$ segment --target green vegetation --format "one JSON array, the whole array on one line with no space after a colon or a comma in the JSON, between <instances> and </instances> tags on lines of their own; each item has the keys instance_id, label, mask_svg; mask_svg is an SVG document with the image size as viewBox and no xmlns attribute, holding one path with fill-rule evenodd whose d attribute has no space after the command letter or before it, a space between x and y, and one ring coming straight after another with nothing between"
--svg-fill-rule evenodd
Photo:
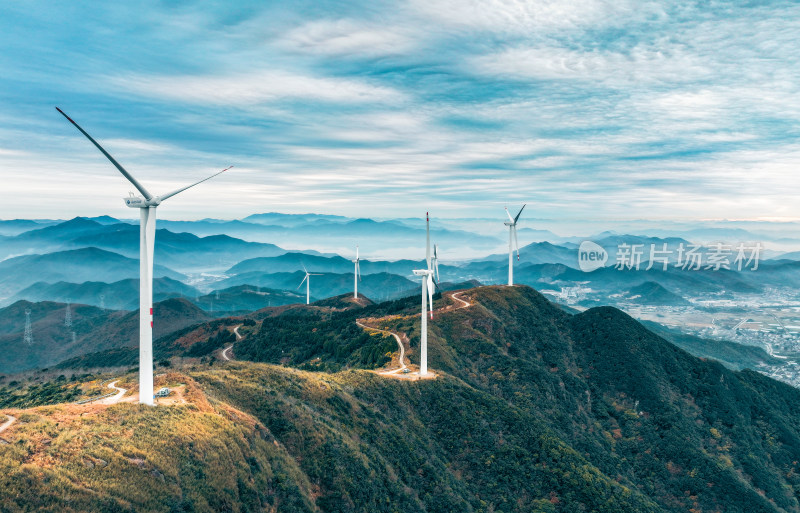
<instances>
[{"instance_id":1,"label":"green vegetation","mask_svg":"<svg viewBox=\"0 0 800 513\"><path fill-rule=\"evenodd\" d=\"M155 408L125 404L98 410L90 416L80 416L80 407L70 406L49 407L19 416L12 443L0 451L0 510L9 512L26 511L68 512L89 511L105 512L136 511L208 511L251 512L275 509L282 511L314 511L308 499L311 491L293 461L264 428L247 415L222 405L216 408L201 400L200 404Z\"/></svg>"},{"instance_id":2,"label":"green vegetation","mask_svg":"<svg viewBox=\"0 0 800 513\"><path fill-rule=\"evenodd\" d=\"M39 384L35 383L27 385L13 382L6 386L0 388L0 408L28 408L43 405L76 401L84 395L81 387L74 383L69 383L65 378Z\"/></svg>"},{"instance_id":3,"label":"green vegetation","mask_svg":"<svg viewBox=\"0 0 800 513\"><path fill-rule=\"evenodd\" d=\"M344 312L312 306L262 312L246 339L236 342L236 355L328 372L310 372L292 367L242 361L197 366L164 378L165 383L186 383L187 405L153 408L123 403L82 416L78 406L47 406L17 415L20 423L3 435L11 444L0 447L0 511L241 511L555 513L590 512L681 512L771 513L800 511L800 391L750 371L733 372L717 362L698 359L651 332L617 309L602 307L571 315L528 287L484 287L466 292L474 306L437 314L430 325L429 356L438 378L416 382L386 378L357 368L377 365L383 349L394 351L394 340L357 329L354 318L392 316L380 322L410 335L412 361L416 359L419 327L418 297ZM223 345L236 319L196 333ZM175 347L191 348L191 330L174 340Z\"/></svg>"},{"instance_id":4,"label":"green vegetation","mask_svg":"<svg viewBox=\"0 0 800 513\"><path fill-rule=\"evenodd\" d=\"M321 491L315 505L325 512L361 511L366 512L422 511L449 513L455 511L497 512L508 511L556 511L637 512L660 511L649 499L603 475L592 464L548 431L538 419L455 379L446 377L420 384L387 379L368 373L355 371L333 374L318 374L238 362L221 369L194 374L216 396L254 414L282 444L314 487Z\"/></svg>"},{"instance_id":5,"label":"green vegetation","mask_svg":"<svg viewBox=\"0 0 800 513\"><path fill-rule=\"evenodd\" d=\"M397 345L393 337L381 333L367 332L355 324L357 313L352 311L332 313L322 322L317 311L297 310L263 320L260 329L236 344L236 356L241 359L287 364L305 369L332 372L346 368L374 368L383 366L391 360L390 354L397 351Z\"/></svg>"},{"instance_id":6,"label":"green vegetation","mask_svg":"<svg viewBox=\"0 0 800 513\"><path fill-rule=\"evenodd\" d=\"M175 331L154 341L153 348L154 360L166 360L174 356L197 357L207 355L236 340L232 328L238 323L232 319L219 319L212 321L195 324ZM91 353L68 359L58 364L55 368L64 369L81 369L108 368L135 365L138 361L138 347L132 346Z\"/></svg>"}]
</instances>

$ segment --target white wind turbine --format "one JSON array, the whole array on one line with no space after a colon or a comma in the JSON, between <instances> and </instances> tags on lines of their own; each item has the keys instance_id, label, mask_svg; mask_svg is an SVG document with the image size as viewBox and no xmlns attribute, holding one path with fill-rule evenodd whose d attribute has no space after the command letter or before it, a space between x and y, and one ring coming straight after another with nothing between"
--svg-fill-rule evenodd
<instances>
[{"instance_id":1,"label":"white wind turbine","mask_svg":"<svg viewBox=\"0 0 800 513\"><path fill-rule=\"evenodd\" d=\"M435 285L434 280L434 270L431 255L429 224L429 218L426 212L426 257L427 269L412 271L417 276L421 276L422 290L421 326L420 333L420 376L427 376L427 312L429 307L431 319L433 318L433 301L432 296ZM427 305L430 301L430 306Z\"/></svg>"},{"instance_id":2,"label":"white wind turbine","mask_svg":"<svg viewBox=\"0 0 800 513\"><path fill-rule=\"evenodd\" d=\"M359 249L357 245L356 257L353 261L355 265L354 274L354 298L358 300L358 283L361 279L360 270L360 266Z\"/></svg>"},{"instance_id":3,"label":"white wind turbine","mask_svg":"<svg viewBox=\"0 0 800 513\"><path fill-rule=\"evenodd\" d=\"M303 264L303 268L305 272L305 276L297 288L299 289L305 281L307 288L307 305L310 304L310 276L318 275L318 276L323 274L313 273L309 273Z\"/></svg>"},{"instance_id":4,"label":"white wind turbine","mask_svg":"<svg viewBox=\"0 0 800 513\"><path fill-rule=\"evenodd\" d=\"M516 216L517 217L512 218L507 208L505 208L509 221L503 224L509 227L509 259L508 282L509 287L513 285L513 256L512 236L513 238L513 245L516 246L517 254L517 258L519 261L519 249L516 229L516 225L523 209L524 209L526 205L525 203Z\"/></svg>"},{"instance_id":5,"label":"white wind turbine","mask_svg":"<svg viewBox=\"0 0 800 513\"><path fill-rule=\"evenodd\" d=\"M140 208L140 312L139 327L140 331L139 358L139 403L153 405L153 362L152 339L153 322L152 291L154 245L156 221L156 209L163 201L207 180L229 169L227 168L195 183L160 196L153 196L84 130L60 109L56 107L59 112L96 146L99 150L144 197L131 195L123 200L129 208Z\"/></svg>"}]
</instances>

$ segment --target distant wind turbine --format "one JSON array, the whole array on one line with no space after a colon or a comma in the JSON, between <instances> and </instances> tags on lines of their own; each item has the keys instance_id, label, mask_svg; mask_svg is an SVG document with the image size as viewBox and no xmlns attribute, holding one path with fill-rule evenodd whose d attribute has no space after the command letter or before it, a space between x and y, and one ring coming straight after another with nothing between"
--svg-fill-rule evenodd
<instances>
[{"instance_id":1,"label":"distant wind turbine","mask_svg":"<svg viewBox=\"0 0 800 513\"><path fill-rule=\"evenodd\" d=\"M519 249L517 237L516 225L523 209L524 209L526 205L525 203L516 216L517 217L512 218L507 208L505 208L509 221L503 224L509 227L509 259L508 282L508 286L513 286L513 248L515 245L517 252L517 260L519 260ZM512 245L512 237L513 239L513 246Z\"/></svg>"},{"instance_id":2,"label":"distant wind turbine","mask_svg":"<svg viewBox=\"0 0 800 513\"><path fill-rule=\"evenodd\" d=\"M307 286L307 305L310 304L310 276L318 275L318 276L323 274L311 273L308 272L303 264L303 268L305 272L305 276L297 288L298 290L302 285L305 282Z\"/></svg>"},{"instance_id":3,"label":"distant wind turbine","mask_svg":"<svg viewBox=\"0 0 800 513\"><path fill-rule=\"evenodd\" d=\"M429 223L429 217L426 212L426 257L427 269L417 270L412 271L414 274L421 277L422 292L421 323L420 336L421 340L420 345L420 376L427 376L427 312L429 307L431 319L433 318L433 301L432 296L435 285L433 264L431 254Z\"/></svg>"},{"instance_id":4,"label":"distant wind turbine","mask_svg":"<svg viewBox=\"0 0 800 513\"><path fill-rule=\"evenodd\" d=\"M58 107L55 108L86 137L121 173L144 197L131 195L123 200L129 208L140 208L140 313L139 326L140 330L139 375L139 403L153 405L153 358L152 345L153 311L152 293L154 242L156 230L156 209L162 202L231 168L231 166L195 183L160 196L153 196L84 130Z\"/></svg>"},{"instance_id":5,"label":"distant wind turbine","mask_svg":"<svg viewBox=\"0 0 800 513\"><path fill-rule=\"evenodd\" d=\"M357 299L358 297L358 283L361 279L360 270L360 266L359 249L357 245L356 257L353 261L355 265L354 276L354 298Z\"/></svg>"},{"instance_id":6,"label":"distant wind turbine","mask_svg":"<svg viewBox=\"0 0 800 513\"><path fill-rule=\"evenodd\" d=\"M438 259L437 248L438 248L436 244L433 245L432 269L435 273L435 283L438 289L438 284L440 280L439 277Z\"/></svg>"}]
</instances>

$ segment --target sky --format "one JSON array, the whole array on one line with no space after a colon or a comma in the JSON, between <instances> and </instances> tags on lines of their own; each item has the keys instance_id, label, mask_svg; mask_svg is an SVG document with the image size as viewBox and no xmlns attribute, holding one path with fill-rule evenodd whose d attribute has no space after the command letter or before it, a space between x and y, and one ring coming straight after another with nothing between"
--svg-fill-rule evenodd
<instances>
[{"instance_id":1,"label":"sky","mask_svg":"<svg viewBox=\"0 0 800 513\"><path fill-rule=\"evenodd\" d=\"M239 218L258 212L315 212L362 217L414 217L428 211L441 217L502 217L505 204L512 210L527 202L526 217L586 220L800 219L800 4L792 2L591 0L434 0L339 2L297 0L290 2L0 2L0 70L0 218L69 218L79 215L137 216L120 199L133 189L91 144L53 109L59 106L93 136L153 193L165 193L232 165L231 170L162 204L158 216L172 219Z\"/></svg>"}]
</instances>

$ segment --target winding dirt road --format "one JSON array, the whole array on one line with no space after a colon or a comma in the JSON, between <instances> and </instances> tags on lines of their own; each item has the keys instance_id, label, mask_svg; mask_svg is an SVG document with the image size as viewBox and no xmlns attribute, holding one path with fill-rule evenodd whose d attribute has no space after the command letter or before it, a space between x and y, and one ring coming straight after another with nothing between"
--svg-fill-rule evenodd
<instances>
[{"instance_id":1,"label":"winding dirt road","mask_svg":"<svg viewBox=\"0 0 800 513\"><path fill-rule=\"evenodd\" d=\"M408 368L405 362L405 349L399 334L392 331L369 327L356 320L356 324L363 329L368 330L376 331L392 335L395 339L398 345L400 352L399 359L400 367L396 369L384 371L377 371L378 374L386 375L387 374L397 374Z\"/></svg>"},{"instance_id":2,"label":"winding dirt road","mask_svg":"<svg viewBox=\"0 0 800 513\"><path fill-rule=\"evenodd\" d=\"M96 404L100 404L109 405L115 404L119 402L127 391L128 390L123 388L115 386L119 380L115 380L107 385L107 389L108 388L118 391L114 396L108 397L98 401Z\"/></svg>"},{"instance_id":3,"label":"winding dirt road","mask_svg":"<svg viewBox=\"0 0 800 513\"><path fill-rule=\"evenodd\" d=\"M233 343L222 350L221 353L222 359L226 361L230 361L233 359L230 352L233 346ZM241 324L234 327L233 332L235 334L237 342L243 338L241 334L240 334L238 330L242 325Z\"/></svg>"},{"instance_id":4,"label":"winding dirt road","mask_svg":"<svg viewBox=\"0 0 800 513\"><path fill-rule=\"evenodd\" d=\"M376 331L392 335L396 339L400 352L399 362L400 364L399 368L379 371L375 371L378 375L389 376L397 378L404 378L415 379L420 376L410 376L408 372L404 372L408 367L405 361L405 347L402 341L402 337L405 336L393 331L367 326L357 320L356 324L363 329L368 330ZM453 309L453 304L434 310L434 313L468 308L472 306L470 302L457 297L465 291L460 291L447 295L452 299L460 304ZM374 321L380 322L381 318Z\"/></svg>"},{"instance_id":5,"label":"winding dirt road","mask_svg":"<svg viewBox=\"0 0 800 513\"><path fill-rule=\"evenodd\" d=\"M16 418L10 415L6 414L5 415L8 419L6 422L1 425L0 426L0 433L4 432L7 429L16 421Z\"/></svg>"},{"instance_id":6,"label":"winding dirt road","mask_svg":"<svg viewBox=\"0 0 800 513\"><path fill-rule=\"evenodd\" d=\"M221 355L224 361L231 361L230 352L233 346L233 343L222 350Z\"/></svg>"}]
</instances>

